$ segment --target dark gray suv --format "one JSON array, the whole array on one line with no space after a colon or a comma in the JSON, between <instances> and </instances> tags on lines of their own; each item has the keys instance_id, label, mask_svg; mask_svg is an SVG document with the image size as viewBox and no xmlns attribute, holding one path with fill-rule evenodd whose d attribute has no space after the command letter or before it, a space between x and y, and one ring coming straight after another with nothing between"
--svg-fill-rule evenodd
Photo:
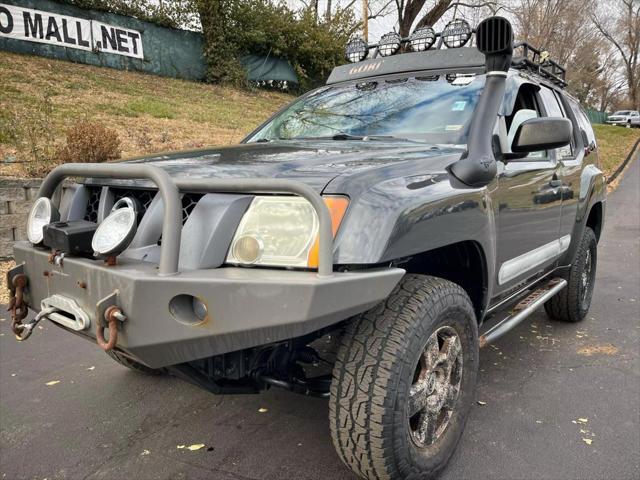
<instances>
[{"instance_id":1,"label":"dark gray suv","mask_svg":"<svg viewBox=\"0 0 640 480\"><path fill-rule=\"evenodd\" d=\"M331 436L340 458L359 476L370 479L427 478L443 469L459 441L473 400L480 348L502 335L542 305L554 320L578 323L588 312L594 287L598 243L605 215L605 184L593 131L577 101L565 92L564 69L528 44L514 43L510 24L501 17L490 17L474 30L458 19L439 33L423 28L405 40L392 33L373 46L356 39L346 50L353 63L336 68L325 86L308 93L273 116L238 146L159 155L123 163L63 165L50 172L28 217L29 241L15 244L16 267L8 273L14 331L20 340L28 338L38 321L45 318L80 337L94 341L119 363L147 374L171 373L214 393L256 393L271 386L328 398ZM474 32L476 46L465 47ZM29 307L38 314L27 321Z\"/></svg>"}]
</instances>

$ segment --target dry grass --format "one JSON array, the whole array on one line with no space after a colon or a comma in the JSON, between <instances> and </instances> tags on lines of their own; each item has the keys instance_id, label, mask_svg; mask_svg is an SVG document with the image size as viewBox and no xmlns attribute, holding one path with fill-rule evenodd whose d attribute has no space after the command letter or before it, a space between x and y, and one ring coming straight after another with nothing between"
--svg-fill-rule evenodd
<instances>
[{"instance_id":1,"label":"dry grass","mask_svg":"<svg viewBox=\"0 0 640 480\"><path fill-rule=\"evenodd\" d=\"M607 176L610 176L615 170L626 158L634 144L640 137L640 129L629 129L622 127L606 125L594 125L594 129L598 143L599 151L599 156L602 168Z\"/></svg>"},{"instance_id":2,"label":"dry grass","mask_svg":"<svg viewBox=\"0 0 640 480\"><path fill-rule=\"evenodd\" d=\"M62 141L66 130L79 118L101 123L116 130L121 141L122 157L128 157L161 151L195 148L210 145L222 145L236 143L277 109L293 99L290 95L265 91L250 92L199 83L47 59L40 57L0 52L0 116L24 112L38 107L46 92L54 106L50 124L57 142ZM8 142L10 132L0 130L0 160L17 152ZM0 163L0 176L14 176L23 174L20 164Z\"/></svg>"},{"instance_id":3,"label":"dry grass","mask_svg":"<svg viewBox=\"0 0 640 480\"><path fill-rule=\"evenodd\" d=\"M6 312L2 311L2 305L7 305L9 301L9 292L6 286L6 274L10 268L12 268L15 264L13 260L8 260L6 261L0 261L0 315L3 319L7 315Z\"/></svg>"}]
</instances>

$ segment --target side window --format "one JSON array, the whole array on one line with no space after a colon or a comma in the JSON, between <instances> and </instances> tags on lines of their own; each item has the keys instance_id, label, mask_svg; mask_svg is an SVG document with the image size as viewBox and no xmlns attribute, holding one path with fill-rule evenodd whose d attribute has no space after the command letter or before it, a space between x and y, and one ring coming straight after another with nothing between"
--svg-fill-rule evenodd
<instances>
[{"instance_id":1,"label":"side window","mask_svg":"<svg viewBox=\"0 0 640 480\"><path fill-rule=\"evenodd\" d=\"M505 118L507 136L506 143L508 147L508 152L511 152L511 146L518 128L524 121L542 116L540 107L535 93L535 89L529 84L525 84L520 87L515 101L514 108L511 114ZM536 152L532 152L520 161L530 161L545 160L549 157L546 151L540 151Z\"/></svg>"},{"instance_id":2,"label":"side window","mask_svg":"<svg viewBox=\"0 0 640 480\"><path fill-rule=\"evenodd\" d=\"M570 98L567 98L569 104L578 122L580 129L584 131L586 134L588 145L597 145L596 138L592 127L590 122L588 118L582 109L577 102Z\"/></svg>"},{"instance_id":3,"label":"side window","mask_svg":"<svg viewBox=\"0 0 640 480\"><path fill-rule=\"evenodd\" d=\"M552 90L542 85L539 92L546 112L546 116L551 117L557 117L568 118L568 117L556 93ZM573 144L569 144L569 145L556 149L556 154L558 159L570 159L574 157L574 151Z\"/></svg>"}]
</instances>

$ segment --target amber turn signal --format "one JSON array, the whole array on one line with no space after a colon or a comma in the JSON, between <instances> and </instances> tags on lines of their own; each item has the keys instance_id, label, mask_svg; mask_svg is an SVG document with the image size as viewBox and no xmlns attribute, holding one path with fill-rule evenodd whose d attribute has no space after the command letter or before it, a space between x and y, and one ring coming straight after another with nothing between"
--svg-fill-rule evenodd
<instances>
[{"instance_id":1,"label":"amber turn signal","mask_svg":"<svg viewBox=\"0 0 640 480\"><path fill-rule=\"evenodd\" d=\"M332 224L332 230L334 239L348 207L349 203L348 197L342 196L324 196L323 199L329 210ZM319 239L317 236L313 246L309 252L308 259L308 268L318 268L319 248Z\"/></svg>"}]
</instances>

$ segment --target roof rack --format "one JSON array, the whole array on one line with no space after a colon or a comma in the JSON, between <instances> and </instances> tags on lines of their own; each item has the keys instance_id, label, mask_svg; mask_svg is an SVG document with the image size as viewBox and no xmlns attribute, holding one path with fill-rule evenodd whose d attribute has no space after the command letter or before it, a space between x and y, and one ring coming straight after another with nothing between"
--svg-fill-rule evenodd
<instances>
[{"instance_id":1,"label":"roof rack","mask_svg":"<svg viewBox=\"0 0 640 480\"><path fill-rule=\"evenodd\" d=\"M537 49L526 42L514 42L514 56L512 60L512 67L518 69L527 70L537 74L542 77L547 79L556 85L562 88L567 87L566 76L566 69L554 61L548 58L548 52ZM519 57L515 52L520 52Z\"/></svg>"}]
</instances>

